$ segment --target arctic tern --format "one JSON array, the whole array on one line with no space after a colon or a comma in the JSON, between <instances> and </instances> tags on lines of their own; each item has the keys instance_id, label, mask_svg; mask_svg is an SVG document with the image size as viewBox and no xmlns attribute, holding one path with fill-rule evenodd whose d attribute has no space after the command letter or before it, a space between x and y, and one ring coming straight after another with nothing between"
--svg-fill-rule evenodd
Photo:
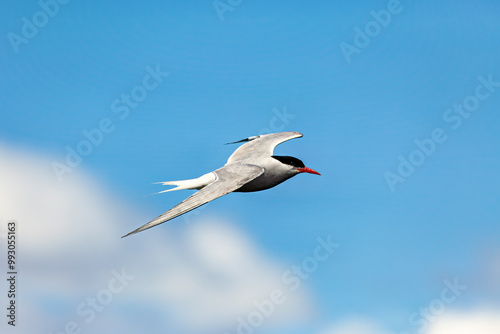
<instances>
[{"instance_id":1,"label":"arctic tern","mask_svg":"<svg viewBox=\"0 0 500 334\"><path fill-rule=\"evenodd\" d=\"M235 150L223 167L194 179L176 181L158 182L164 185L172 185L177 187L162 191L159 193L185 189L197 189L200 190L161 215L142 226L122 237L122 238L142 231L170 220L199 207L215 199L232 192L253 192L271 188L300 173L322 174L305 166L301 160L290 156L277 156L273 155L274 148L281 143L291 139L303 137L301 133L293 131L254 136L233 143L245 143Z\"/></svg>"}]
</instances>

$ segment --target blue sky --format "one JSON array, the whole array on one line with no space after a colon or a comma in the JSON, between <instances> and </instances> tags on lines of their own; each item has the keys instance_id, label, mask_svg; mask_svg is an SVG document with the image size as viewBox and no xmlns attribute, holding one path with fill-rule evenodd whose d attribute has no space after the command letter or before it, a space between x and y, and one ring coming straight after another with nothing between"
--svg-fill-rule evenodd
<instances>
[{"instance_id":1,"label":"blue sky","mask_svg":"<svg viewBox=\"0 0 500 334\"><path fill-rule=\"evenodd\" d=\"M429 303L443 289L443 280L458 277L470 287L451 309L476 309L498 302L500 286L486 287L486 281L500 264L492 260L500 254L499 156L500 83L498 3L491 1L401 1L385 27L379 26L367 45L348 57L341 51L342 42L356 47L356 28L363 30L375 19L371 12L387 11L389 1L328 2L291 1L276 3L244 0L219 16L212 1L148 2L137 3L76 1L61 5L33 37L18 45L8 40L23 35L23 16L30 22L42 6L38 2L2 3L0 100L2 120L0 146L45 158L42 168L57 181L52 162L65 163L68 147L76 150L86 138L82 132L97 129L104 120L111 128L72 171L63 175L63 183L71 183L81 172L134 213L118 222L117 237L143 224L190 195L188 191L142 197L162 189L151 182L194 178L222 166L236 146L222 144L268 131L301 131L305 137L282 144L274 153L298 157L323 176L300 175L273 189L253 194L230 194L202 208L196 220L216 216L230 221L269 258L289 266L311 255L318 237L331 235L341 246L334 258L322 264L306 283L317 312L296 331L307 334L354 316L369 319L390 331L418 330L408 323L408 315ZM407 160L418 147L415 141L428 141L436 127L447 138L425 155L412 174L390 188L384 173L398 173L399 155ZM161 238L182 229L182 217L141 234L136 239ZM121 101L123 94L141 97L134 108ZM462 116L446 112L458 103L469 107ZM66 319L55 310L52 314L54 332ZM120 247L134 247L136 241L119 240ZM154 69L168 75L145 79ZM128 108L126 116L111 106L118 99L116 106ZM145 91L144 80L153 88Z\"/></svg>"}]
</instances>

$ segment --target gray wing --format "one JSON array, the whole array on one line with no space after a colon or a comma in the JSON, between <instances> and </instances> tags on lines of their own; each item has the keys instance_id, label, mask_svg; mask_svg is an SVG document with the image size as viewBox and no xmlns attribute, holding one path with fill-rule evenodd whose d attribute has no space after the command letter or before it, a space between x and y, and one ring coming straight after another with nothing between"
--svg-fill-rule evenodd
<instances>
[{"instance_id":1,"label":"gray wing","mask_svg":"<svg viewBox=\"0 0 500 334\"><path fill-rule=\"evenodd\" d=\"M295 131L291 131L287 132L282 132L257 136L242 140L247 142L238 148L228 159L227 164L236 163L234 162L246 160L253 157L260 156L271 156L273 153L275 147L281 143L291 139L298 138L304 136L300 133Z\"/></svg>"},{"instance_id":2,"label":"gray wing","mask_svg":"<svg viewBox=\"0 0 500 334\"><path fill-rule=\"evenodd\" d=\"M215 181L209 184L163 214L135 230L122 237L122 238L142 231L170 220L201 206L211 201L235 190L264 173L264 168L258 166L246 164L231 164L214 171L216 177Z\"/></svg>"}]
</instances>

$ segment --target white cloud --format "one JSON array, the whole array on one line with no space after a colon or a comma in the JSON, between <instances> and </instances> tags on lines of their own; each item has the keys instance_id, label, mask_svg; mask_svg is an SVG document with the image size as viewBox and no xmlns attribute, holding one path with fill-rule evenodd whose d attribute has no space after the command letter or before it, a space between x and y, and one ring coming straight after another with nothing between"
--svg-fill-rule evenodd
<instances>
[{"instance_id":1,"label":"white cloud","mask_svg":"<svg viewBox=\"0 0 500 334\"><path fill-rule=\"evenodd\" d=\"M391 334L387 331L384 331L381 327L374 322L366 319L360 318L353 318L338 322L319 334Z\"/></svg>"},{"instance_id":2,"label":"white cloud","mask_svg":"<svg viewBox=\"0 0 500 334\"><path fill-rule=\"evenodd\" d=\"M93 180L76 171L65 183L59 183L50 167L50 161L46 158L24 152L15 151L0 145L0 155L1 159L0 170L0 218L4 221L11 219L18 221L20 237L24 244L22 249L34 256L45 257L54 255L63 249L67 252L78 251L83 247L88 239L103 236L110 236L118 232L116 228L115 219L121 216L117 208L118 204L103 191L98 186Z\"/></svg>"},{"instance_id":3,"label":"white cloud","mask_svg":"<svg viewBox=\"0 0 500 334\"><path fill-rule=\"evenodd\" d=\"M291 293L281 281L281 275L285 268L266 258L256 247L247 236L233 226L219 219L199 222L188 229L186 235L179 241L185 249L184 253L169 259L170 268L175 274L164 273L156 278L155 287L162 286L161 292L168 307L175 310L177 320L184 324L190 324L182 329L198 333L207 328L216 327L225 328L229 331L235 331L238 317L246 318L254 309L253 303L270 298L270 293L275 289L280 289L285 292L287 299L285 303L278 306L272 316L264 322L269 325L287 324L302 320L310 313L310 302L305 291L298 290ZM150 291L154 294L159 291Z\"/></svg>"},{"instance_id":4,"label":"white cloud","mask_svg":"<svg viewBox=\"0 0 500 334\"><path fill-rule=\"evenodd\" d=\"M496 309L476 309L467 311L450 311L440 316L427 327L423 330L416 328L410 328L402 333L437 334L496 334L500 333L500 310ZM382 329L381 324L372 319L362 318L357 318L349 320L338 322L319 334L401 334L397 332L392 332L386 329Z\"/></svg>"},{"instance_id":5,"label":"white cloud","mask_svg":"<svg viewBox=\"0 0 500 334\"><path fill-rule=\"evenodd\" d=\"M19 253L19 270L22 280L19 305L30 318L20 317L18 330L27 333L36 328L38 332L61 332L69 321L75 321L86 332L100 333L119 328L121 333L147 331L153 327L167 332L174 328L183 332L211 333L225 330L234 331L237 316L245 317L253 308L253 301L268 297L274 288L286 289L280 280L284 267L271 260L239 229L228 222L215 218L174 229L164 226L121 240L128 227L142 224L148 217L141 217L132 206L121 202L78 168L63 183L59 183L50 166L51 160L44 156L10 148L0 145L0 224L4 233L6 221L12 219L18 221ZM76 312L77 306L106 288L114 270L123 268L136 278L101 311L96 313L96 319L88 324ZM287 295L287 299L266 323L278 325L289 324L308 316L311 304L305 287ZM144 322L144 313L155 315ZM172 224L183 224L182 220Z\"/></svg>"},{"instance_id":6,"label":"white cloud","mask_svg":"<svg viewBox=\"0 0 500 334\"><path fill-rule=\"evenodd\" d=\"M476 310L474 311L450 312L438 318L435 322L431 324L425 334L471 334L475 333L482 334L496 334L500 333L500 310Z\"/></svg>"}]
</instances>

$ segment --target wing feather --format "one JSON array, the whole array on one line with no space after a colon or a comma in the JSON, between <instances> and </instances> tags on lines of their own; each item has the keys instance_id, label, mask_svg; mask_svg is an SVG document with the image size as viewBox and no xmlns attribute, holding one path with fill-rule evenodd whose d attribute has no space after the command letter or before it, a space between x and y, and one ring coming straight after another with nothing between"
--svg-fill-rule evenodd
<instances>
[{"instance_id":1,"label":"wing feather","mask_svg":"<svg viewBox=\"0 0 500 334\"><path fill-rule=\"evenodd\" d=\"M227 161L227 165L240 161L256 159L262 156L272 156L275 147L280 144L288 140L304 136L300 132L293 131L283 132L262 135L248 138L250 140L236 149Z\"/></svg>"},{"instance_id":2,"label":"wing feather","mask_svg":"<svg viewBox=\"0 0 500 334\"><path fill-rule=\"evenodd\" d=\"M216 177L215 181L209 184L186 199L161 215L142 226L122 237L122 238L142 231L170 220L201 206L215 199L234 191L264 173L264 168L258 166L247 164L231 164L214 171Z\"/></svg>"}]
</instances>

